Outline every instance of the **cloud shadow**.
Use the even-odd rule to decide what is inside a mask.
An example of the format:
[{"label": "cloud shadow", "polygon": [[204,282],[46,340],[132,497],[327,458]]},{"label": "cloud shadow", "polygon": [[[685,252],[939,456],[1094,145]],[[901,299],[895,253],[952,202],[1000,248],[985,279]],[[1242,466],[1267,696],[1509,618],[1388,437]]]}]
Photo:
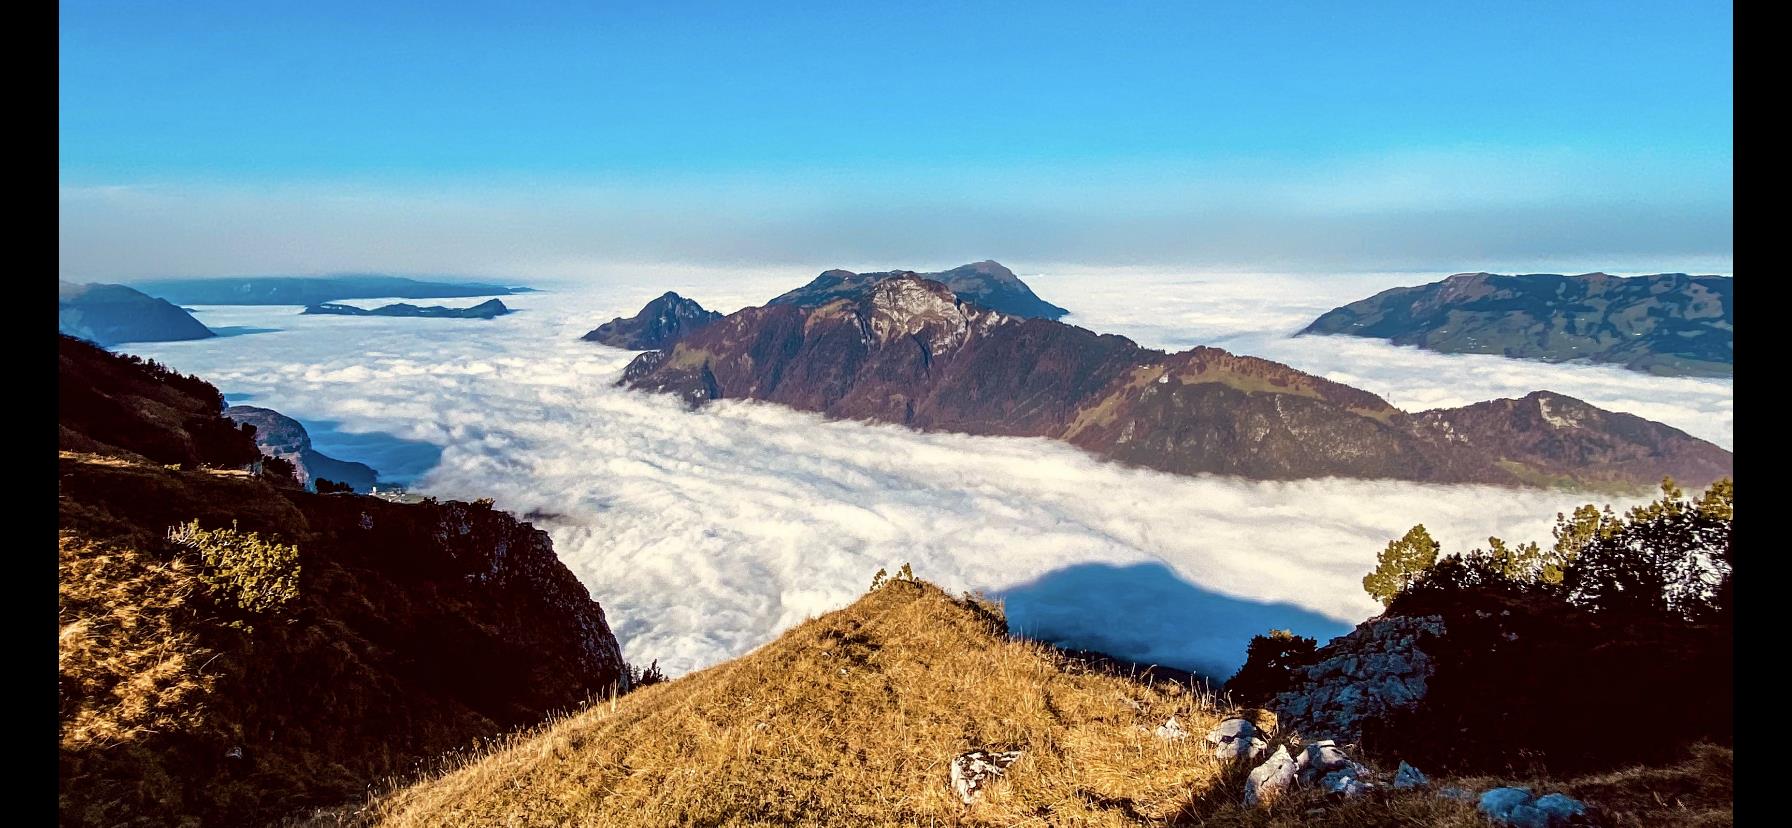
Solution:
[{"label": "cloud shadow", "polygon": [[315,450],[339,460],[363,463],[377,470],[381,483],[409,484],[439,465],[443,451],[442,447],[423,441],[406,439],[384,432],[343,432],[338,421],[318,420],[303,422]]},{"label": "cloud shadow", "polygon": [[1158,664],[1196,673],[1218,682],[1230,677],[1242,664],[1248,639],[1271,629],[1286,629],[1324,642],[1351,631],[1352,625],[1291,604],[1260,602],[1220,594],[1189,583],[1161,562],[1130,564],[1085,563],[1069,566],[993,594],[1004,602],[1010,629],[1015,634],[1069,648],[1090,650],[1141,664]]}]

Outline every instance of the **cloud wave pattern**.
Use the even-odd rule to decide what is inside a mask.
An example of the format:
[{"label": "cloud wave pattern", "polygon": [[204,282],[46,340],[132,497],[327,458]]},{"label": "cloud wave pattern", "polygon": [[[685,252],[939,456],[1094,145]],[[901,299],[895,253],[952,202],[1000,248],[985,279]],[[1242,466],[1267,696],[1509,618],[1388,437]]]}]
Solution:
[{"label": "cloud wave pattern", "polygon": [[[619,280],[504,298],[522,312],[488,321],[298,315],[297,307],[204,307],[202,322],[278,329],[243,337],[124,346],[215,382],[236,399],[333,425],[318,450],[355,461],[373,434],[441,447],[440,462],[414,482],[413,490],[461,500],[487,496],[550,532],[561,557],[603,604],[628,658],[683,673],[747,652],[798,622],[853,601],[877,570],[910,562],[917,573],[950,589],[1012,595],[1013,628],[1071,645],[1102,644],[1119,656],[1226,675],[1240,663],[1249,629],[1183,630],[1219,607],[1247,607],[1254,622],[1327,637],[1379,610],[1359,586],[1381,545],[1421,521],[1452,551],[1494,536],[1545,539],[1554,514],[1595,498],[1566,492],[1341,480],[1274,482],[1170,475],[1108,463],[1051,440],[918,433],[897,426],[836,421],[767,404],[729,401],[688,412],[675,399],[612,387],[632,353],[578,341],[582,333],[670,288],[724,311],[761,301],[794,281],[785,277]],[[1202,340],[1341,377],[1346,370],[1398,404],[1455,404],[1507,393],[1505,383],[1547,387],[1606,405],[1629,394],[1654,407],[1643,415],[1705,424],[1704,436],[1728,438],[1729,385],[1609,375],[1611,370],[1447,357],[1373,343],[1283,338],[1328,302],[1302,292],[1300,279],[1124,276],[1031,279],[1044,297],[1073,306],[1080,324],[1175,348]],[[1118,607],[1164,607],[1151,617],[1115,618]]]}]

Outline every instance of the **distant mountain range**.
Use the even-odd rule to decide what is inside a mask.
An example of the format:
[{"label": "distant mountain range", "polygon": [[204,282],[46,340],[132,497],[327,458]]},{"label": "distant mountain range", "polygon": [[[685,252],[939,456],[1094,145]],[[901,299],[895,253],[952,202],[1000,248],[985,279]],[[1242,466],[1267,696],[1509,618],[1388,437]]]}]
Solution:
[{"label": "distant mountain range", "polygon": [[105,346],[128,342],[152,342],[200,339],[216,335],[184,309],[164,300],[150,296],[124,285],[95,283],[81,284],[59,281],[59,331]]},{"label": "distant mountain range", "polygon": [[584,335],[581,339],[620,348],[635,350],[655,349],[665,346],[685,334],[699,329],[722,317],[720,313],[706,310],[699,304],[674,292],[668,292],[646,304],[635,316],[628,318],[617,317]]},{"label": "distant mountain range", "polygon": [[533,291],[529,288],[480,283],[423,281],[402,277],[356,274],[322,277],[291,277],[269,276],[152,280],[135,283],[135,287],[149,294],[182,304],[235,305],[309,305],[342,300],[376,298],[453,298],[509,295]]},{"label": "distant mountain range", "polygon": [[960,299],[1010,316],[1056,320],[1068,314],[1068,310],[1041,299],[1008,268],[994,261],[987,260],[936,273],[918,273],[902,270],[874,273],[856,273],[838,269],[825,271],[807,285],[773,298],[767,305],[793,304],[802,307],[816,307],[838,298],[859,296],[871,285],[888,279],[902,277],[920,277],[944,284]]},{"label": "distant mountain range", "polygon": [[489,319],[514,312],[496,298],[464,309],[439,306],[422,307],[405,303],[391,304],[372,309],[365,309],[344,304],[323,303],[307,306],[301,315],[332,315],[480,319]]},{"label": "distant mountain range", "polygon": [[900,423],[924,430],[1057,438],[1115,460],[1178,473],[1220,473],[1259,479],[1288,479],[1336,476],[1442,482],[1643,488],[1670,474],[1687,485],[1702,485],[1732,473],[1732,453],[1667,426],[1542,390],[1520,399],[1409,414],[1373,394],[1268,361],[1206,347],[1170,354],[1052,320],[1019,318],[966,301],[941,282],[906,273],[858,282],[855,289],[816,304],[794,301],[741,310],[632,361],[620,382],[632,387],[678,393],[695,402],[733,398],[766,400],[837,417]]},{"label": "distant mountain range", "polygon": [[1731,376],[1733,372],[1733,278],[1717,276],[1691,276],[1679,273],[1626,277],[1597,273],[1578,275],[1461,273],[1427,285],[1391,289],[1325,313],[1300,334],[1338,334],[1378,338],[1446,353],[1480,353],[1557,362],[1576,360],[1613,364],[1661,375]]},{"label": "distant mountain range", "polygon": [[350,485],[357,492],[369,492],[378,481],[377,470],[361,463],[336,459],[315,450],[307,431],[299,421],[270,409],[248,406],[228,406],[222,414],[238,424],[249,424],[255,427],[254,440],[264,454],[275,456],[292,462],[299,484],[309,490],[315,490],[316,480],[323,479]]}]

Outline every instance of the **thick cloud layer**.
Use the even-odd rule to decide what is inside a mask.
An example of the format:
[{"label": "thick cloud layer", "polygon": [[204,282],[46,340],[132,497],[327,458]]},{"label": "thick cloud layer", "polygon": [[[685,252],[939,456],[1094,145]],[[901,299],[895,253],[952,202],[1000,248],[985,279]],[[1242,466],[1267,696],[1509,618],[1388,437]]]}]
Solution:
[{"label": "thick cloud layer", "polygon": [[[1451,550],[1482,543],[1487,536],[1545,539],[1554,514],[1591,499],[1571,493],[1334,480],[1273,483],[1174,476],[1105,463],[1053,441],[921,434],[893,426],[831,421],[769,405],[729,401],[689,412],[672,399],[612,387],[630,353],[578,341],[579,334],[671,287],[725,312],[764,300],[809,274],[752,274],[747,278],[618,279],[599,286],[504,298],[523,312],[489,321],[300,316],[297,308],[203,308],[199,317],[213,327],[280,330],[202,341],[125,347],[210,379],[235,398],[328,426],[316,435],[319,450],[349,460],[414,459],[416,445],[440,447],[439,461],[412,488],[450,498],[490,497],[551,532],[560,554],[604,605],[629,659],[682,673],[747,651],[803,619],[849,603],[878,570],[910,562],[917,574],[951,588],[1000,594],[1017,632],[1225,677],[1240,661],[1247,636],[1275,626],[1326,638],[1378,610],[1358,583],[1385,541],[1421,521]],[[1607,405],[1628,394],[1704,428],[1692,432],[1729,442],[1729,384],[1683,383],[1593,369],[1446,357],[1372,343],[1280,338],[1357,288],[1282,279],[1130,276],[1032,279],[1042,296],[1073,307],[1080,323],[1166,347],[1207,341],[1362,383],[1402,405],[1455,404],[1542,386]]]}]

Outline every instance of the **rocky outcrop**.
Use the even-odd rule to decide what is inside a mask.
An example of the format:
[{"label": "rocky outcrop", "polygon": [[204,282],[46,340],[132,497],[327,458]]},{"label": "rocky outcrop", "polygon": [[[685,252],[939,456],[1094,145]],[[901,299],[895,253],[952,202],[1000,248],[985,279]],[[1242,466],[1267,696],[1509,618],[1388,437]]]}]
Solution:
[{"label": "rocky outcrop", "polygon": [[1357,629],[1318,650],[1316,663],[1297,670],[1294,688],[1277,696],[1272,705],[1281,722],[1307,736],[1356,742],[1361,739],[1365,723],[1415,709],[1424,698],[1434,666],[1424,647],[1447,632],[1440,616],[1416,617],[1384,616],[1361,624]]},{"label": "rocky outcrop", "polygon": [[961,754],[950,762],[950,784],[963,803],[969,805],[975,801],[987,785],[1005,774],[1008,768],[1022,756],[1022,751],[994,752],[982,748]]},{"label": "rocky outcrop", "polygon": [[1578,275],[1461,273],[1423,286],[1395,288],[1325,313],[1300,333],[1374,337],[1442,352],[1493,354],[1555,362],[1580,360],[1621,365],[1636,370],[1669,375],[1730,376],[1733,371],[1734,310],[1732,277],[1679,274],[1621,277],[1600,273]]},{"label": "rocky outcrop", "polygon": [[826,271],[806,285],[771,299],[766,305],[792,304],[804,307],[818,307],[837,299],[859,299],[877,283],[894,278],[919,278],[943,283],[960,300],[1015,317],[1056,320],[1068,314],[1067,310],[1041,299],[1009,269],[996,262],[986,260],[935,273],[920,273],[904,270],[870,273],[857,273],[838,269]]},{"label": "rocky outcrop", "polygon": [[59,330],[63,333],[106,346],[129,342],[156,342],[201,339],[216,335],[184,309],[162,299],[155,298],[124,285],[111,284],[59,282]]},{"label": "rocky outcrop", "polygon": [[819,305],[778,304],[738,311],[657,351],[642,353],[624,371],[621,384],[679,394],[694,403],[731,397],[764,400],[837,417],[898,423],[924,430],[1062,439],[1101,456],[1174,473],[1216,473],[1259,479],[1293,479],[1330,476],[1522,485],[1582,483],[1639,488],[1654,485],[1672,469],[1689,486],[1707,483],[1730,470],[1730,453],[1666,426],[1605,411],[1557,394],[1522,403],[1556,418],[1492,416],[1497,407],[1406,414],[1373,394],[1268,361],[1204,347],[1173,354],[1141,348],[1129,340],[1043,319],[1023,319],[966,302],[941,283],[909,274],[887,277]]},{"label": "rocky outcrop", "polygon": [[583,335],[582,340],[630,350],[650,350],[666,347],[686,334],[700,329],[722,318],[722,314],[704,309],[701,305],[674,292],[668,292],[646,304],[635,316],[628,318],[616,318]]},{"label": "rocky outcrop", "polygon": [[318,479],[347,484],[356,492],[369,492],[378,482],[377,470],[361,463],[336,459],[315,450],[308,433],[300,422],[271,409],[249,406],[229,406],[223,414],[234,422],[255,426],[254,439],[264,454],[281,458],[292,463],[299,485],[314,491]]}]

